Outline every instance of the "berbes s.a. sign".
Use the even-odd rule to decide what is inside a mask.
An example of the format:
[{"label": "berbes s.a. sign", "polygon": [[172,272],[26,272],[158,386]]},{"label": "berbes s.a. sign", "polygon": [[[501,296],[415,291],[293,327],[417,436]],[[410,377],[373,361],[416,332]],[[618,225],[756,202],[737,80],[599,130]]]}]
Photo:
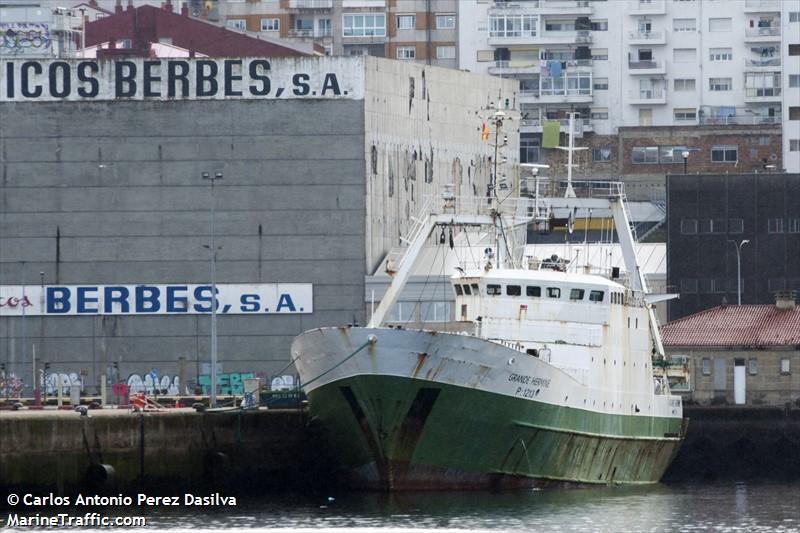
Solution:
[{"label": "berbes s.a. sign", "polygon": [[[212,308],[212,286],[197,284],[143,284],[139,285],[110,285],[0,286],[0,316],[119,315],[209,314]],[[223,314],[307,314],[313,312],[313,284],[217,284],[217,312]]]},{"label": "berbes s.a. sign", "polygon": [[316,99],[346,98],[351,99],[363,99],[363,62],[359,59],[325,58],[279,58],[201,59],[197,58],[85,60],[0,60],[0,101],[83,101],[106,100],[275,99],[309,98]]}]

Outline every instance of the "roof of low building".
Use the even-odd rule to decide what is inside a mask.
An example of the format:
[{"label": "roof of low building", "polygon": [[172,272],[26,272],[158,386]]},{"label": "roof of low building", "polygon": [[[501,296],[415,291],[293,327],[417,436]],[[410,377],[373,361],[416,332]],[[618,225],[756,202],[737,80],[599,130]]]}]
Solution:
[{"label": "roof of low building", "polygon": [[717,346],[721,347],[740,346],[800,346],[800,307],[782,309],[774,305],[729,305],[712,308],[670,322],[661,328],[663,344],[669,346]]}]

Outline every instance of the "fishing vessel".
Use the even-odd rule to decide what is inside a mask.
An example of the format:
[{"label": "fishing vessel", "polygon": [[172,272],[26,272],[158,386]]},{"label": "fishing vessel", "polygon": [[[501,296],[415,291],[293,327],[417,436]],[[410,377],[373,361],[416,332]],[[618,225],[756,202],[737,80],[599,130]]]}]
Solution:
[{"label": "fishing vessel", "polygon": [[[291,350],[314,420],[322,426],[342,480],[356,488],[383,490],[475,489],[572,484],[645,484],[658,482],[681,444],[685,430],[680,397],[670,393],[668,383],[653,366],[664,355],[653,305],[655,300],[638,265],[623,184],[614,182],[572,182],[570,165],[567,183],[551,182],[562,194],[546,198],[537,190],[529,197],[503,197],[496,192],[485,198],[457,198],[448,189],[421,214],[408,237],[409,246],[392,263],[392,282],[366,327],[346,326],[312,329],[295,338]],[[496,245],[487,247],[479,268],[458,268],[451,277],[458,331],[437,331],[384,326],[384,320],[401,292],[425,244],[452,230],[465,232],[480,228],[490,230]],[[628,275],[624,281],[615,269],[596,269],[555,257],[536,260],[522,258],[509,235],[528,226],[605,210],[612,216]]]}]

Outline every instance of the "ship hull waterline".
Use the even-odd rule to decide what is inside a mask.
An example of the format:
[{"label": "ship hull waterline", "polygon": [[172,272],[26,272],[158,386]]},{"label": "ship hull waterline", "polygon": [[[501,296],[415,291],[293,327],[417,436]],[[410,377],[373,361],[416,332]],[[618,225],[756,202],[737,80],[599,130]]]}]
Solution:
[{"label": "ship hull waterline", "polygon": [[[500,358],[514,352],[502,346],[466,336],[424,332],[358,328],[327,328],[300,335],[293,348],[302,380],[315,380],[306,387],[313,422],[321,425],[326,447],[341,481],[350,488],[389,491],[420,490],[460,490],[607,484],[657,484],[680,446],[684,429],[681,417],[630,416],[557,405],[547,401],[544,394],[580,394],[580,387],[566,376],[562,376],[534,358]],[[553,389],[541,393],[542,401],[491,391],[496,375],[534,375]],[[376,343],[362,342],[374,333]],[[488,353],[474,351],[474,347],[489,348]],[[488,360],[503,361],[493,368]],[[470,354],[460,359],[452,353]]]}]

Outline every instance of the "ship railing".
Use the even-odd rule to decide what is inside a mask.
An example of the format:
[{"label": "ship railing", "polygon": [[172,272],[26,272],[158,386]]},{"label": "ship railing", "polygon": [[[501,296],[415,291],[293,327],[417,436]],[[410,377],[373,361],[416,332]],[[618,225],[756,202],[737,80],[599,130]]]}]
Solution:
[{"label": "ship railing", "polygon": [[500,194],[498,198],[491,197],[461,196],[449,196],[443,207],[441,196],[425,197],[425,203],[439,201],[432,204],[440,206],[434,213],[439,214],[474,215],[488,215],[499,213],[509,218],[513,218],[522,221],[535,219],[538,213],[546,213],[545,204],[541,200],[538,205],[539,209],[537,214],[535,200],[528,197],[507,196]]},{"label": "ship railing", "polygon": [[669,395],[671,394],[668,381],[665,375],[657,376],[653,375],[653,379],[654,395]]},{"label": "ship railing", "polygon": [[[599,199],[618,198],[624,196],[624,186],[622,182],[610,181],[577,181],[573,180],[571,184],[576,197],[581,198],[595,198]],[[538,183],[538,190],[540,197],[564,197],[568,187],[568,181],[563,179],[539,178]]]}]

